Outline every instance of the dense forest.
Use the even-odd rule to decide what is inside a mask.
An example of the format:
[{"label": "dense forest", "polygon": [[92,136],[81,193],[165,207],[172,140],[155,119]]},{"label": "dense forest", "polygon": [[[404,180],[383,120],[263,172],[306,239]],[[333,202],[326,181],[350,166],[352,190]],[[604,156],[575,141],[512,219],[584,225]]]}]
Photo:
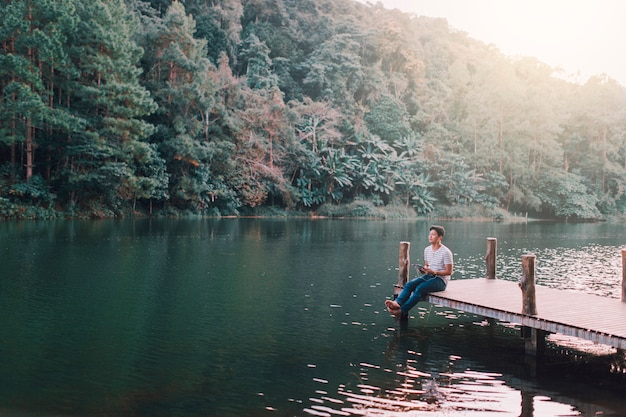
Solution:
[{"label": "dense forest", "polygon": [[524,212],[540,217],[585,220],[623,215],[626,211],[626,89],[605,75],[596,75],[582,84],[568,81],[565,74],[531,57],[507,57],[497,49],[450,27],[447,21],[384,9],[380,3],[366,5],[349,0],[0,0],[0,218],[102,217],[196,213],[215,216],[274,213],[377,215],[395,213],[450,216],[472,214],[495,216]]}]

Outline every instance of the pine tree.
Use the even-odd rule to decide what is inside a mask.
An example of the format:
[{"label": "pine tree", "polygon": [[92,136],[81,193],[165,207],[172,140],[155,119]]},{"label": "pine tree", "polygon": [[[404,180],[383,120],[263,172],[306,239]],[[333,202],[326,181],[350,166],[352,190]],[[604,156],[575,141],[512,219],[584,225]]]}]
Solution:
[{"label": "pine tree", "polygon": [[69,52],[72,63],[78,71],[78,76],[66,83],[71,95],[68,101],[71,111],[85,120],[85,128],[68,138],[61,176],[65,191],[73,204],[78,203],[80,199],[96,208],[101,204],[116,211],[121,210],[125,201],[129,200],[139,191],[132,185],[137,183],[137,166],[143,154],[136,155],[134,151],[143,147],[136,144],[147,138],[152,132],[152,126],[141,119],[155,110],[156,106],[148,91],[139,84],[140,69],[137,64],[143,52],[132,39],[135,22],[121,0],[96,0],[91,2],[76,1],[77,14],[80,20],[70,42]]},{"label": "pine tree", "polygon": [[212,153],[209,137],[210,125],[216,87],[212,78],[216,77],[216,69],[206,57],[206,42],[194,38],[195,22],[191,16],[187,15],[184,6],[178,2],[174,2],[167,10],[162,19],[153,19],[147,27],[144,41],[147,52],[143,61],[145,72],[146,85],[152,93],[159,107],[152,120],[157,127],[153,140],[167,162],[168,171],[171,177],[170,194],[174,203],[182,207],[195,209],[207,207],[214,198],[212,194],[210,164]]},{"label": "pine tree", "polygon": [[[78,127],[77,120],[73,119],[66,109],[56,106],[55,93],[60,87],[60,80],[69,72],[67,52],[64,48],[68,35],[75,28],[74,4],[69,0],[54,1],[50,0],[34,1],[18,1],[4,2],[3,11],[0,15],[0,41],[2,45],[2,53],[0,57],[0,142],[10,147],[10,161],[13,181],[17,176],[18,158],[25,160],[25,170],[18,175],[28,181],[36,172],[35,149],[40,148],[47,149],[49,136],[60,130],[67,132]],[[18,143],[25,154],[17,156],[16,151]]]}]

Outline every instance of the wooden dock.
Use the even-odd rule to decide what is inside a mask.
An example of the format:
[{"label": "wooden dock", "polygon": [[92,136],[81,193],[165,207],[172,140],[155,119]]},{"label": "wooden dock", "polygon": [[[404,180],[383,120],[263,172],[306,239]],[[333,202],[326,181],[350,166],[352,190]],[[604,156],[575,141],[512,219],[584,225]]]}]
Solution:
[{"label": "wooden dock", "polygon": [[[611,346],[621,350],[626,350],[626,249],[622,249],[622,300],[535,285],[535,255],[522,255],[521,266],[522,271],[520,283],[496,278],[496,260],[497,238],[487,238],[486,277],[481,279],[451,280],[445,291],[429,294],[423,299],[431,303],[486,317],[521,325],[526,341],[526,351],[530,354],[540,354],[544,346],[545,334],[556,333],[588,340],[597,343]],[[398,284],[394,286],[394,299],[408,280],[410,242],[400,242]],[[407,318],[406,312],[399,319],[405,323]]]},{"label": "wooden dock", "polygon": [[535,285],[537,310],[537,315],[522,315],[522,295],[518,283],[499,279],[477,278],[479,279],[452,280],[445,291],[429,294],[426,299],[431,303],[503,321],[520,324],[526,327],[542,330],[549,333],[556,333],[588,340],[621,349],[626,349],[626,303],[618,299],[586,294],[572,291],[561,290]]}]

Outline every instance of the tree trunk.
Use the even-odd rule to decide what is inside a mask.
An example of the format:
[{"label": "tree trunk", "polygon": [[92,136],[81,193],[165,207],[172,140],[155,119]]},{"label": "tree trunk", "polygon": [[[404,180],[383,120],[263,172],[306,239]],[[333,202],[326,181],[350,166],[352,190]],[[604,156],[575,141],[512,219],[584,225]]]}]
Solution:
[{"label": "tree trunk", "polygon": [[29,182],[33,174],[34,147],[33,144],[33,130],[31,126],[31,119],[27,117],[26,122],[26,139],[25,137],[26,145],[26,181]]}]

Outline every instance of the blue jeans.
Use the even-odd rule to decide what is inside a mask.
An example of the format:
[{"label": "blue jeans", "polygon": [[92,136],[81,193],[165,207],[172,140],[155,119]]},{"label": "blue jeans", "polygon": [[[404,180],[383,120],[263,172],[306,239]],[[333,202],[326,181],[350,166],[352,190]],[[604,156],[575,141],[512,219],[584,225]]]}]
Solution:
[{"label": "blue jeans", "polygon": [[427,274],[413,279],[406,283],[403,289],[395,301],[400,305],[403,313],[407,313],[412,308],[426,295],[433,292],[444,291],[447,285],[443,278],[431,274]]}]

